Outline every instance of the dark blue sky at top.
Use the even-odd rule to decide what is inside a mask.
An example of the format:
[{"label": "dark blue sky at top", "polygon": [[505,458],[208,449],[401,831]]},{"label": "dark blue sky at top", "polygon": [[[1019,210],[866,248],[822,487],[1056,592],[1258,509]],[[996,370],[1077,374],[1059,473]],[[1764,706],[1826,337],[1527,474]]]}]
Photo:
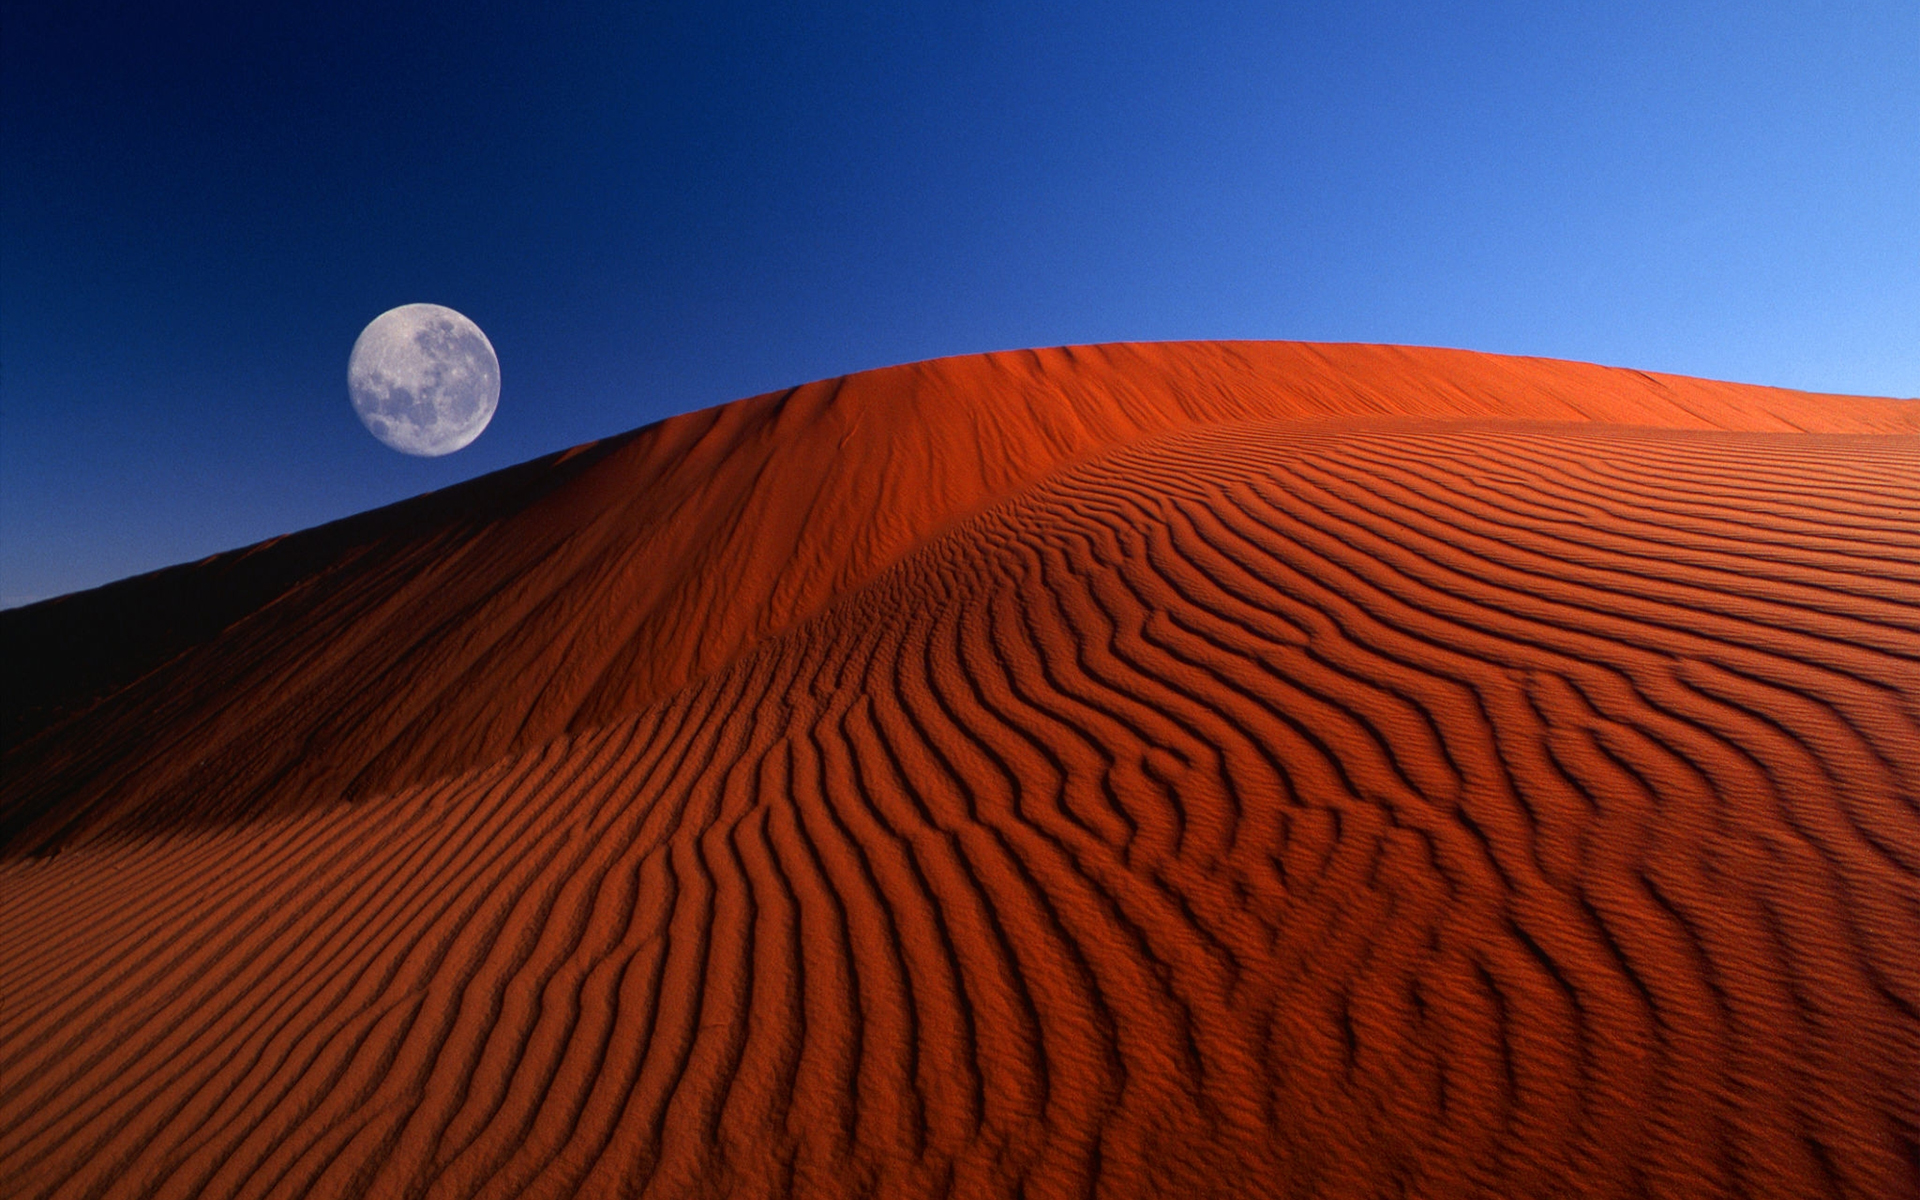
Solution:
[{"label": "dark blue sky at top", "polygon": [[[1561,357],[1811,389],[1920,394],[1920,5],[1888,3],[1061,4],[968,0],[899,4],[244,4],[4,0],[0,189],[0,601],[48,596],[309,526],[693,408],[876,365],[999,348],[1136,339],[1269,338],[1433,344]],[[414,300],[450,305],[478,321],[498,350],[505,385],[494,425],[470,448],[442,460],[409,459],[380,447],[353,418],[343,380],[353,337],[378,312]]]}]

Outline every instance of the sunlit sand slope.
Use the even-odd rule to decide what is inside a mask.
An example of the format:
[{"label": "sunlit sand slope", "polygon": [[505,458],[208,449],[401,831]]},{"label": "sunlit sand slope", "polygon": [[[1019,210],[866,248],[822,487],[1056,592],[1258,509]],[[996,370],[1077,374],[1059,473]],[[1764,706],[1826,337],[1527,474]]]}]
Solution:
[{"label": "sunlit sand slope", "polygon": [[[642,574],[657,525],[620,552],[611,512],[642,502],[609,485],[562,484],[483,520],[388,516],[355,550],[107,694],[26,706],[5,797],[16,835],[0,867],[0,1193],[25,1195],[1579,1196],[1920,1195],[1920,441],[1913,409],[1578,368],[1614,391],[1535,392],[1541,421],[1522,421],[1527,375],[1570,365],[1366,349],[1404,374],[1379,384],[1355,358],[1349,394],[1403,396],[1399,417],[1308,406],[1218,347],[1104,348],[1105,362],[1157,355],[1240,407],[1058,389],[1061,410],[1098,435],[980,442],[956,465],[915,441],[938,407],[882,390],[821,399],[896,495],[865,500],[831,455],[785,457],[777,446],[722,495],[776,529],[785,563],[728,557],[692,536],[658,555],[655,617],[597,610],[604,575],[553,580],[539,564],[628,557]],[[443,571],[431,547],[495,569],[412,644],[440,648],[380,673],[381,622],[429,611],[413,572]],[[558,641],[546,675],[509,650],[542,639],[622,648],[570,683]],[[384,705],[432,680],[413,739],[439,748],[408,758]],[[993,419],[1005,430],[1049,420],[1038,386]],[[504,577],[508,523],[551,535]],[[574,481],[666,437],[655,427],[598,454]],[[835,496],[784,525],[769,491]],[[991,358],[899,370],[1001,371]],[[134,702],[162,705],[143,743]]]}]

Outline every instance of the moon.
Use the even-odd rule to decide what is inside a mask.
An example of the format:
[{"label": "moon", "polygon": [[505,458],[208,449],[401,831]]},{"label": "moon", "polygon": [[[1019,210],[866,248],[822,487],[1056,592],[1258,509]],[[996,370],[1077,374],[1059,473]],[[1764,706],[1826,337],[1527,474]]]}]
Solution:
[{"label": "moon", "polygon": [[500,390],[499,362],[491,344],[477,325],[456,310],[433,304],[415,303],[394,308],[371,320],[354,343],[348,366],[348,388],[355,413],[373,436],[392,449],[415,456],[442,456],[465,448],[487,427],[496,409]]}]

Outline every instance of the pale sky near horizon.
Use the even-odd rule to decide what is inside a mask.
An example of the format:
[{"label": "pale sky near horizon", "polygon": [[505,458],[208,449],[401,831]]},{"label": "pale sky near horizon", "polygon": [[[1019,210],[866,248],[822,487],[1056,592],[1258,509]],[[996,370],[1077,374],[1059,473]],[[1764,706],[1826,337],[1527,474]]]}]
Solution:
[{"label": "pale sky near horizon", "polygon": [[[1124,340],[1263,338],[1410,343],[1559,357],[1821,391],[1920,396],[1920,5],[1901,3],[1058,4],[960,0],[894,5],[620,4],[111,3],[7,0],[0,77],[0,604],[19,604],[304,528],[693,408],[869,366],[992,349]],[[475,319],[498,351],[503,386],[495,422],[471,447],[443,459],[404,458],[368,437],[346,400],[346,359],[359,329],[387,308],[424,300]]]}]

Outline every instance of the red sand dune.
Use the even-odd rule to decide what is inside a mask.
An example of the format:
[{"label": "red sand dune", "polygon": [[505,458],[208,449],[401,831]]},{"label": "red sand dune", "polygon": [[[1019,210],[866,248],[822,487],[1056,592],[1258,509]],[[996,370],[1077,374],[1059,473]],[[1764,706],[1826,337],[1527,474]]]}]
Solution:
[{"label": "red sand dune", "polygon": [[0,616],[9,679],[0,831],[0,1194],[11,1196],[1374,1196],[1405,1195],[1920,1196],[1920,403],[1804,394],[1557,362],[1387,347],[1208,343],[991,354],[874,371],[695,413],[344,522]]}]

